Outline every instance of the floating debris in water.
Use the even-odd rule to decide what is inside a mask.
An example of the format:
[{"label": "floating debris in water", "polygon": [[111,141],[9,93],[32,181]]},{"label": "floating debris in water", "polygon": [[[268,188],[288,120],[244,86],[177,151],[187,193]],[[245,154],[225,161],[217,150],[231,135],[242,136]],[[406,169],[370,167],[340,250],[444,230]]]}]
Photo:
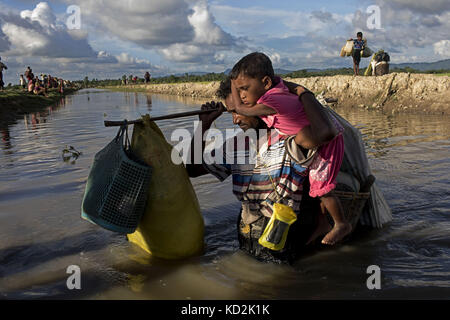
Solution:
[{"label": "floating debris in water", "polygon": [[74,164],[75,162],[82,153],[74,148],[73,146],[67,146],[66,144],[66,149],[65,147],[62,151],[62,157],[64,162],[68,162],[71,161],[71,164]]}]

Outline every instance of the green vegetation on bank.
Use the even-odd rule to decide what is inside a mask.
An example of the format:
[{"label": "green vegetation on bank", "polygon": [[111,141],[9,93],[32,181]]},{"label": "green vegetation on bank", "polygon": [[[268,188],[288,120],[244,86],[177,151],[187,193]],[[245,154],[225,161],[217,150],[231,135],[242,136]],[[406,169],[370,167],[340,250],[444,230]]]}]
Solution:
[{"label": "green vegetation on bank", "polygon": [[[151,78],[149,84],[185,83],[190,82],[204,82],[206,83],[214,81],[220,81],[225,79],[227,75],[224,73],[210,73],[202,75],[191,75],[187,73],[186,74],[177,76],[173,75],[155,78]],[[339,69],[334,69],[311,71],[305,69],[291,72],[280,75],[280,76],[294,78],[301,78],[323,76],[346,75],[353,75],[353,68],[341,68]],[[124,83],[122,79],[106,79],[102,80],[96,79],[89,80],[86,76],[85,80],[75,81],[75,83],[84,88],[95,87],[99,88],[106,87],[114,87],[123,85]],[[399,69],[399,68],[390,69],[390,72],[407,73],[435,74],[436,75],[449,75],[450,70],[439,70],[421,71],[408,67]],[[143,84],[145,83],[143,78],[137,78],[136,82],[127,79],[128,84]],[[361,76],[365,72],[365,68],[361,68],[360,72]]]},{"label": "green vegetation on bank", "polygon": [[445,72],[443,73],[439,73],[435,75],[437,76],[450,76],[450,72]]},{"label": "green vegetation on bank", "polygon": [[18,115],[38,111],[59,101],[64,96],[75,92],[77,89],[66,88],[62,96],[57,89],[49,89],[46,97],[41,95],[37,95],[27,92],[18,86],[6,88],[4,91],[0,91],[0,122],[8,122],[14,120]]},{"label": "green vegetation on bank", "polygon": [[[225,79],[226,75],[223,73],[210,73],[202,75],[191,75],[187,73],[186,74],[177,76],[173,75],[155,78],[151,78],[149,84],[175,83],[198,82],[205,82],[220,81]],[[123,84],[123,79],[105,79],[103,80],[95,79],[89,80],[87,77],[83,80],[74,82],[79,85],[86,88],[91,87],[105,87],[118,86]],[[127,78],[128,84],[144,84],[145,82],[143,78],[137,78],[136,82],[132,81]]]}]

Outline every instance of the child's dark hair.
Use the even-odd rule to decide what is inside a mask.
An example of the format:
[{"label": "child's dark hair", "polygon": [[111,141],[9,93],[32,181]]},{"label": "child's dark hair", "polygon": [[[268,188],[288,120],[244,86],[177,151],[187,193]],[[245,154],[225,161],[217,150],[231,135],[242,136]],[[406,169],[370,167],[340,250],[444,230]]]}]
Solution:
[{"label": "child's dark hair", "polygon": [[225,80],[221,81],[219,87],[216,92],[216,96],[221,99],[224,100],[231,94],[231,80],[230,76],[227,76]]},{"label": "child's dark hair", "polygon": [[362,38],[363,37],[363,33],[361,32],[357,32],[357,37],[361,36],[360,37]]},{"label": "child's dark hair", "polygon": [[252,78],[256,78],[261,79],[268,75],[273,82],[275,77],[274,72],[271,60],[265,54],[258,52],[254,52],[249,54],[236,63],[232,70],[230,74],[231,79],[236,79],[241,73]]}]

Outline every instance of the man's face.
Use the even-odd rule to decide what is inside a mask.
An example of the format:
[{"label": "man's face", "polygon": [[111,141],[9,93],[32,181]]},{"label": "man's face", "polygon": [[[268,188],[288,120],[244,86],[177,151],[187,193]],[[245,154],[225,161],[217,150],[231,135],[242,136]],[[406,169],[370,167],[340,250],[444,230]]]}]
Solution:
[{"label": "man's face", "polygon": [[270,88],[271,84],[267,87],[266,81],[264,81],[266,77],[262,79],[253,78],[245,75],[241,73],[237,78],[233,81],[238,91],[242,101],[246,106],[250,107],[255,105],[260,97]]},{"label": "man's face", "polygon": [[236,113],[235,110],[233,102],[232,95],[230,94],[225,100],[225,104],[227,108],[227,111],[232,114],[233,122],[233,123],[238,125],[244,132],[251,128],[257,129],[259,122],[257,118],[255,117],[250,117],[242,115]]}]

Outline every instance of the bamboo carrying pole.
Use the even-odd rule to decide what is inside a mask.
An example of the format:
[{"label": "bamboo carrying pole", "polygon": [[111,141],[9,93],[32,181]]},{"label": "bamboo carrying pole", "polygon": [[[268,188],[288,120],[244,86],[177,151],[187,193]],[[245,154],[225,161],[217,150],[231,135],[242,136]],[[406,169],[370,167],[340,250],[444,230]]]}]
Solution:
[{"label": "bamboo carrying pole", "polygon": [[[208,110],[201,110],[186,112],[179,113],[162,116],[155,117],[151,117],[150,120],[154,121],[161,120],[171,119],[189,116],[199,115],[201,114],[208,113],[219,110],[217,109],[212,109]],[[104,121],[104,125],[107,127],[116,126],[120,126],[125,124],[131,124],[142,123],[142,119],[136,119],[138,120],[122,121]]]}]

